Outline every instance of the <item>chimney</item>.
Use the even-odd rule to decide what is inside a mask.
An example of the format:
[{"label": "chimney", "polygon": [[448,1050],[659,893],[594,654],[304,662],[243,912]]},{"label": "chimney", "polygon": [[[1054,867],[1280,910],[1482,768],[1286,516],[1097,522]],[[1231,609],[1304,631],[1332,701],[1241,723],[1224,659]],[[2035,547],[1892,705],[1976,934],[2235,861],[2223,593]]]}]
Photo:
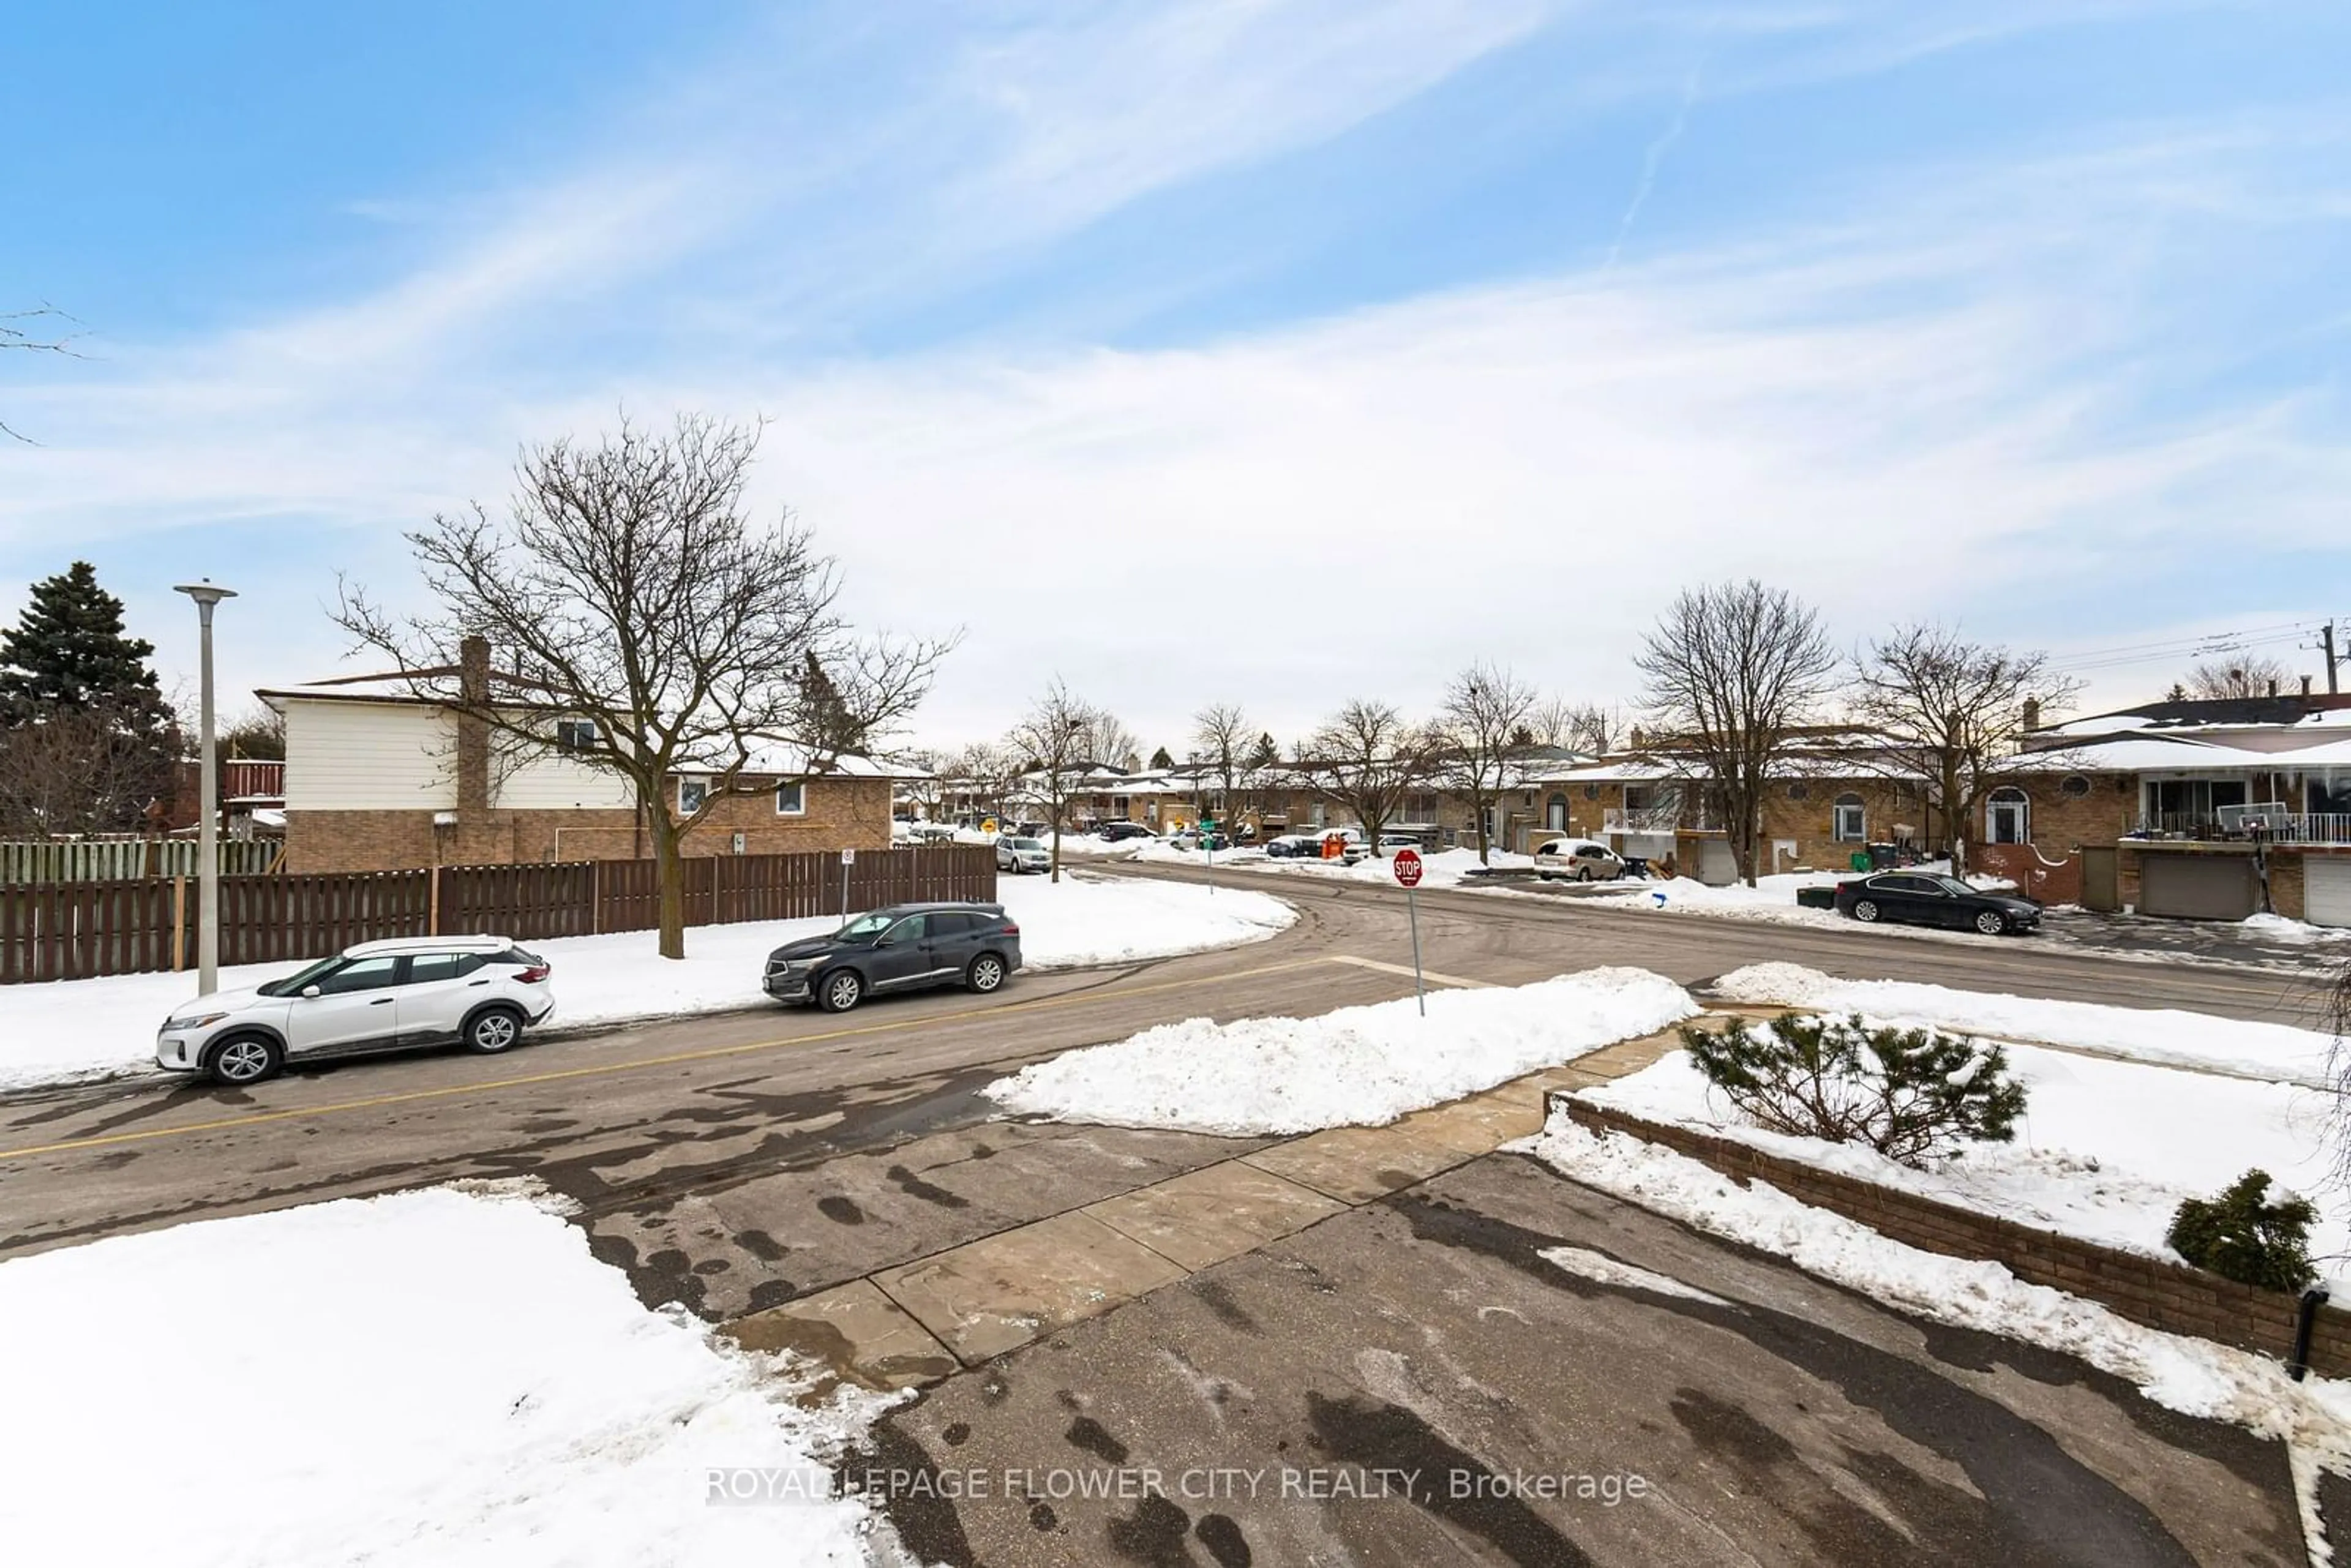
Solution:
[{"label": "chimney", "polygon": [[460,643],[459,681],[460,707],[456,716],[457,809],[463,820],[472,821],[486,814],[489,805],[488,769],[488,724],[479,711],[487,705],[490,692],[490,646],[486,637],[467,636]]},{"label": "chimney", "polygon": [[2312,675],[2305,674],[2300,677],[2300,695],[2306,699],[2311,695],[2312,681]]},{"label": "chimney", "polygon": [[2278,695],[2278,683],[2276,677],[2273,676],[2268,678],[2266,695],[2273,699]]},{"label": "chimney", "polygon": [[2040,729],[2041,706],[2039,699],[2028,696],[2022,703],[2022,727],[2027,733]]}]

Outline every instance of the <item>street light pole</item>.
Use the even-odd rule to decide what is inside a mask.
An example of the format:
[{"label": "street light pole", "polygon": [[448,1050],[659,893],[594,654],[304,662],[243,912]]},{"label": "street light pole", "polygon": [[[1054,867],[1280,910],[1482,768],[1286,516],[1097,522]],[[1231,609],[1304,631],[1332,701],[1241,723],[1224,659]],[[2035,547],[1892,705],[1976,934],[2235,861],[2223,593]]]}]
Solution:
[{"label": "street light pole", "polygon": [[200,730],[199,915],[198,949],[200,994],[208,995],[217,990],[218,943],[218,803],[217,751],[212,630],[214,607],[235,591],[214,586],[207,579],[175,588],[196,601],[200,619]]}]

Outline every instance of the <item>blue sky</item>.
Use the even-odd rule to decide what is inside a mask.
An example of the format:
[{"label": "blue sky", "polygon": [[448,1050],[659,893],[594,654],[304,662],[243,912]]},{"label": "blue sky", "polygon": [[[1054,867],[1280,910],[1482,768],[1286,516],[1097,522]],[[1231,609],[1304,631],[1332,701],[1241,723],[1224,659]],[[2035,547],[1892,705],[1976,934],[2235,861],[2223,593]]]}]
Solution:
[{"label": "blue sky", "polygon": [[38,153],[0,169],[0,309],[53,303],[80,322],[79,359],[0,353],[0,418],[38,444],[0,443],[0,583],[16,586],[88,555],[178,676],[193,652],[170,583],[202,572],[242,590],[221,623],[224,678],[242,687],[326,674],[342,650],[321,609],[343,571],[397,599],[415,591],[400,531],[473,498],[497,503],[517,444],[684,407],[768,419],[758,502],[793,508],[844,565],[858,617],[901,629],[967,631],[923,725],[940,741],[996,733],[1053,673],[1179,751],[1194,707],[1238,696],[1284,737],[1357,693],[1425,708],[1460,664],[1489,656],[1573,697],[1630,697],[1629,646],[1678,586],[1750,571],[1806,593],[1846,643],[1922,615],[2059,653],[2110,703],[2155,694],[2208,637],[2258,628],[2261,652],[2314,673],[2300,627],[2351,610],[2346,365],[2351,326],[2351,13],[2337,4],[2207,5],[2081,0],[1574,6],[1537,0],[1264,0],[1166,7],[1015,0],[962,5],[424,4],[402,8],[52,6],[15,21],[0,135]]}]

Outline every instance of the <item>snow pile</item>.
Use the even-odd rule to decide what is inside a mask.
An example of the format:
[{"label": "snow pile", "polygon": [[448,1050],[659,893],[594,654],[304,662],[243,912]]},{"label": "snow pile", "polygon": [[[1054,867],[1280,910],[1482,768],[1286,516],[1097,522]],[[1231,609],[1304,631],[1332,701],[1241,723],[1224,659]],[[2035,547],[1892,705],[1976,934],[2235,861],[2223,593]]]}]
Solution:
[{"label": "snow pile", "polygon": [[2259,913],[2238,923],[2238,929],[2254,938],[2298,944],[2316,944],[2351,942],[2351,928],[2325,927],[2269,913]]},{"label": "snow pile", "polygon": [[1592,897],[1592,903],[1670,913],[1727,915],[1781,924],[1846,928],[1854,924],[1834,911],[1802,907],[1794,902],[1799,888],[1829,887],[1855,874],[1849,873],[1811,873],[1762,876],[1752,889],[1740,883],[1716,888],[1685,876],[1611,884],[1625,889]]},{"label": "snow pile", "polygon": [[[1129,962],[1264,940],[1296,919],[1290,906],[1266,894],[1184,883],[1080,879],[1066,870],[1058,884],[1042,876],[999,876],[998,899],[1021,925],[1024,963],[1040,969]],[[837,929],[838,916],[689,927],[684,961],[662,960],[651,930],[527,943],[552,964],[557,1026],[604,1023],[771,1005],[759,987],[768,953],[782,943]],[[154,1034],[164,1019],[195,995],[194,975],[182,972],[0,987],[0,1091],[152,1068]],[[222,989],[244,989],[293,972],[298,963],[235,967],[220,972]]]},{"label": "snow pile", "polygon": [[2274,1359],[2140,1326],[2079,1298],[2020,1281],[1998,1263],[1951,1258],[1914,1249],[1830,1211],[1805,1205],[1760,1181],[1743,1187],[1702,1163],[1635,1138],[1594,1134],[1560,1117],[1538,1137],[1514,1146],[1537,1155],[1568,1176],[1693,1227],[1786,1258],[1800,1269],[1918,1316],[2011,1337],[2074,1356],[2135,1384],[2151,1400],[2188,1415],[2226,1420],[2298,1446],[2336,1469],[2351,1468],[2351,1385],[2322,1378],[2295,1385]]},{"label": "snow pile", "polygon": [[1409,1112],[1479,1092],[1625,1039],[1653,1033],[1698,1011],[1680,987],[1646,970],[1602,967],[1522,987],[1433,991],[1422,1019],[1413,998],[1349,1008],[1311,1019],[1259,1018],[1221,1024],[1201,1018],[1157,1027],[1114,1043],[1071,1051],[990,1084],[985,1092],[1011,1111],[1072,1121],[1174,1128],[1228,1134],[1295,1134],[1344,1124],[1382,1125]]},{"label": "snow pile", "polygon": [[627,1565],[722,1562],[863,1563],[873,1520],[861,1502],[824,1499],[790,1505],[714,1507],[704,1502],[707,1467],[770,1467],[805,1479],[824,1471],[823,1451],[872,1416],[872,1402],[810,1413],[773,1399],[750,1359],[716,1349],[699,1325],[643,1310],[622,1274],[593,1260],[581,1232],[528,1200],[435,1189],[182,1226],[0,1263],[0,1338],[40,1352],[12,1358],[7,1406],[20,1435],[0,1497],[0,1533],[16,1562],[266,1565],[395,1561],[456,1568],[529,1563]]},{"label": "snow pile", "polygon": [[[1197,849],[1188,849],[1161,839],[1127,840],[1102,846],[1108,852],[1133,852],[1126,857],[1141,862],[1176,864],[1198,868],[1210,864],[1211,852]],[[1213,863],[1217,867],[1228,865],[1257,865],[1269,860],[1262,847],[1255,845],[1236,845],[1213,852]]]},{"label": "snow pile", "polygon": [[2263,1074],[2312,1087],[2322,1085],[2331,1036],[2283,1024],[2237,1020],[2178,1009],[2147,1009],[1976,992],[1914,982],[1844,980],[1790,963],[1764,963],[1735,970],[1715,982],[1714,993],[1728,1001],[1782,1004],[1838,1013],[1855,1012],[1886,1022],[1935,1027],[2091,1051],[2143,1061]]},{"label": "snow pile", "polygon": [[[1290,857],[1266,859],[1259,869],[1311,876],[1395,885],[1392,858],[1374,855],[1349,866],[1343,861]],[[1424,887],[1450,887],[1478,884],[1482,879],[1472,874],[1481,866],[1474,847],[1421,852]],[[1495,849],[1489,854],[1488,864],[1493,871],[1528,871],[1535,863],[1532,857]]]},{"label": "snow pile", "polygon": [[[2325,1106],[2315,1096],[2290,1086],[2010,1045],[2010,1069],[2028,1087],[2028,1104],[2011,1144],[1971,1143],[1960,1155],[1918,1171],[1861,1146],[1767,1132],[1748,1124],[1680,1051],[1613,1083],[1580,1092],[1578,1097],[1651,1120],[1695,1125],[1792,1159],[2031,1226],[2177,1261],[2164,1239],[2172,1213],[2186,1197],[2209,1197],[2252,1167],[2264,1167],[2286,1186],[2309,1194],[2325,1186]],[[2338,1202],[2323,1202],[2312,1249],[2319,1257],[2351,1255],[2351,1225]]]}]

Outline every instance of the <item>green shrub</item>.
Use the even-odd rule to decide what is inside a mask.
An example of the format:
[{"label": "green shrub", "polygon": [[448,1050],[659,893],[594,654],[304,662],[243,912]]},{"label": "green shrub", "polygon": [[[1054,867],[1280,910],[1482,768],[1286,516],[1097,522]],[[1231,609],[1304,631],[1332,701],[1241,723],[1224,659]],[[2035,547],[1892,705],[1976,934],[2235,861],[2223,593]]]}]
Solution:
[{"label": "green shrub", "polygon": [[1790,1015],[1775,1019],[1760,1033],[1743,1018],[1719,1032],[1685,1025],[1680,1036],[1697,1067],[1743,1113],[1768,1130],[1839,1143],[1862,1143],[1901,1163],[1917,1166],[1968,1141],[2008,1142],[2025,1103],[2025,1087],[2010,1076],[2003,1047],[1931,1030],[1871,1029],[1858,1015],[1846,1019]]},{"label": "green shrub", "polygon": [[2307,1234],[2317,1215],[2312,1203],[2289,1194],[2273,1202],[2265,1200],[2272,1178],[2262,1169],[2251,1170],[2212,1199],[2189,1198],[2179,1206],[2167,1234],[2167,1242],[2191,1264],[2241,1283],[2281,1291],[2299,1291],[2313,1277]]}]

